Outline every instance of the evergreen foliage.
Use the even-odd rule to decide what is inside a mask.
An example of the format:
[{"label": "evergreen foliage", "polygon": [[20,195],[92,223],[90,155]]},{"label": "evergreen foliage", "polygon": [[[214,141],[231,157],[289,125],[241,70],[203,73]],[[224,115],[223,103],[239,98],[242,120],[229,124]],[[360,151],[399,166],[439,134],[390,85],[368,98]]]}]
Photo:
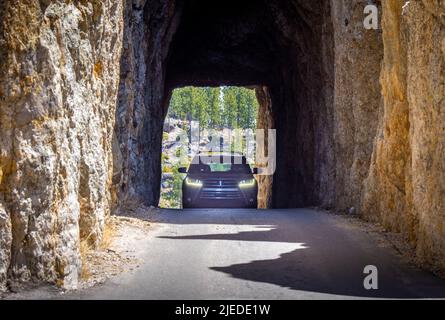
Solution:
[{"label": "evergreen foliage", "polygon": [[169,116],[178,119],[192,121],[199,121],[201,129],[207,128],[218,129],[226,128],[233,129],[256,129],[256,117],[258,109],[258,104],[254,90],[240,87],[219,87],[217,88],[185,87],[174,90],[170,103]]}]

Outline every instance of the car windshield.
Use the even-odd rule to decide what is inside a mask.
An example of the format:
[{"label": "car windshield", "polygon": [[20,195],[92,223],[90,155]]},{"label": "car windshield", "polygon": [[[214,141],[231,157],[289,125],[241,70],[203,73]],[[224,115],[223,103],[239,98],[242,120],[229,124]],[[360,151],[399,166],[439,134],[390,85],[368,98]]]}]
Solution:
[{"label": "car windshield", "polygon": [[189,173],[234,173],[247,174],[252,173],[251,168],[244,157],[229,157],[227,160],[227,157],[202,157],[198,157],[194,159],[194,160],[189,169]]}]

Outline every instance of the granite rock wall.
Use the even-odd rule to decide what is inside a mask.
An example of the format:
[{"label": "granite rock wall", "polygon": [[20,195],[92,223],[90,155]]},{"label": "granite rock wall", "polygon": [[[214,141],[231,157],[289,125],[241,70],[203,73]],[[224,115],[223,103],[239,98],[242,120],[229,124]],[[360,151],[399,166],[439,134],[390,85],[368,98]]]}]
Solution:
[{"label": "granite rock wall", "polygon": [[21,1],[1,0],[0,77],[0,284],[4,290],[7,278],[56,282],[67,288],[76,287],[81,266],[80,251],[80,241],[86,241],[93,247],[100,243],[105,219],[110,210],[110,189],[112,173],[112,145],[115,105],[119,80],[119,62],[121,50],[123,23],[123,1],[55,1],[31,0]]}]

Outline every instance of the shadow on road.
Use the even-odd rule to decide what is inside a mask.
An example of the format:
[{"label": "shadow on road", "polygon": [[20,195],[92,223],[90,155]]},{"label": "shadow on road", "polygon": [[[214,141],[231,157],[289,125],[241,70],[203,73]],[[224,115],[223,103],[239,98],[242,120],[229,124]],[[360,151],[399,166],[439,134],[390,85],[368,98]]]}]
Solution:
[{"label": "shadow on road", "polygon": [[[308,210],[300,212],[276,211],[255,213],[238,212],[227,216],[218,214],[212,215],[204,211],[187,215],[187,213],[168,214],[165,223],[182,224],[228,224],[252,226],[255,230],[246,232],[164,237],[159,238],[172,240],[191,241],[202,240],[213,241],[267,242],[304,244],[304,248],[281,254],[278,259],[264,260],[256,260],[228,266],[209,266],[211,270],[225,273],[234,278],[277,285],[294,290],[357,297],[382,298],[445,298],[445,281],[430,274],[404,264],[391,248],[379,246],[374,239],[363,231],[354,228],[346,229],[334,224],[325,215]],[[378,267],[379,275],[379,290],[365,290],[363,284],[365,276],[363,270],[366,265],[374,265]]]}]

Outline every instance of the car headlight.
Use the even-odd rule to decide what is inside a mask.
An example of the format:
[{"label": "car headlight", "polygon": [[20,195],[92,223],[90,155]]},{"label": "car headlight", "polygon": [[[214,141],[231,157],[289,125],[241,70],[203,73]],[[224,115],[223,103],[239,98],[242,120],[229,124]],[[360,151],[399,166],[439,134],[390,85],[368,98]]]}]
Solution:
[{"label": "car headlight", "polygon": [[203,182],[201,180],[189,178],[186,178],[185,182],[187,183],[185,184],[195,187],[201,187],[203,186]]},{"label": "car headlight", "polygon": [[254,179],[250,179],[248,180],[244,180],[240,181],[239,186],[241,188],[247,188],[255,186],[256,180]]}]

